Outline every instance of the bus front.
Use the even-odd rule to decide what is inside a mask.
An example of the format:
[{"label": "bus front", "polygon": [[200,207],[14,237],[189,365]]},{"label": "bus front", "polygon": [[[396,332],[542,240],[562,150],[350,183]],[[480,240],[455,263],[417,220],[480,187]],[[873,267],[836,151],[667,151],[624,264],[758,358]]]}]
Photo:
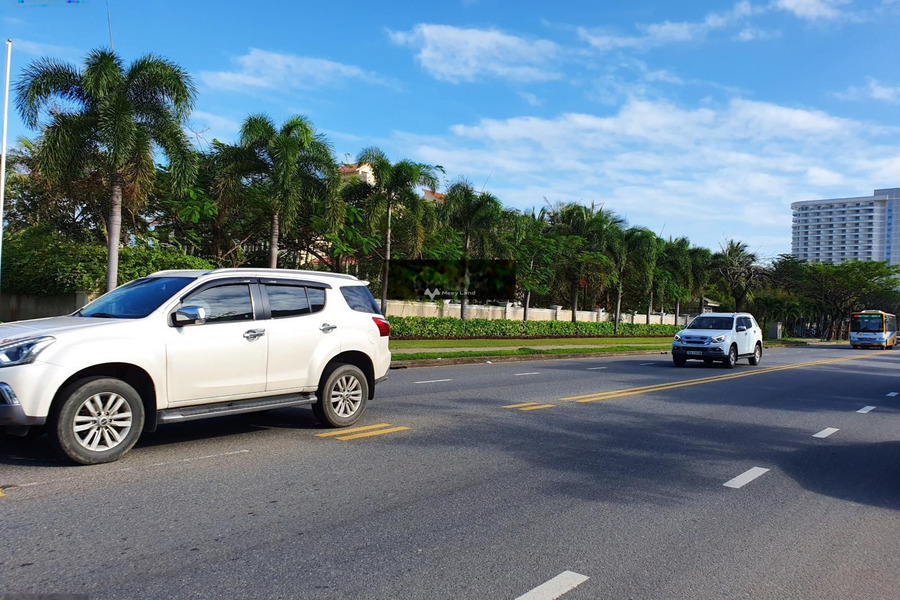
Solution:
[{"label": "bus front", "polygon": [[851,314],[850,325],[850,343],[853,348],[861,348],[876,347],[883,348],[887,347],[889,343],[886,337],[885,324],[885,316],[882,312],[860,312]]}]

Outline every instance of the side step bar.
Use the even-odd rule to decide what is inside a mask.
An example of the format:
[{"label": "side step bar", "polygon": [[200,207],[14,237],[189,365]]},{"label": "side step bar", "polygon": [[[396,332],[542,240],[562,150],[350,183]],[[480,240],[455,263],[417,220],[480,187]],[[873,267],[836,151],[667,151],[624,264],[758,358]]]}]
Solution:
[{"label": "side step bar", "polygon": [[181,408],[166,409],[158,411],[156,420],[157,424],[166,424],[189,421],[207,418],[232,415],[281,408],[312,404],[317,401],[315,394],[311,393],[304,394],[288,394],[243,400],[201,405]]}]

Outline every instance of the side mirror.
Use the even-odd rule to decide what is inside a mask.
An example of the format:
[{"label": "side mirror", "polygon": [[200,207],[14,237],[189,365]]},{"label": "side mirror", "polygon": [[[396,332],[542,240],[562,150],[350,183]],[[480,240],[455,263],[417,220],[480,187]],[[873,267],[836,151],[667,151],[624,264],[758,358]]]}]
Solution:
[{"label": "side mirror", "polygon": [[204,308],[199,306],[184,306],[177,309],[174,314],[173,323],[176,327],[180,327],[188,325],[201,325],[205,323],[206,319],[206,312]]},{"label": "side mirror", "polygon": [[737,332],[742,332],[747,330],[747,327],[744,325],[738,325],[736,329]]}]

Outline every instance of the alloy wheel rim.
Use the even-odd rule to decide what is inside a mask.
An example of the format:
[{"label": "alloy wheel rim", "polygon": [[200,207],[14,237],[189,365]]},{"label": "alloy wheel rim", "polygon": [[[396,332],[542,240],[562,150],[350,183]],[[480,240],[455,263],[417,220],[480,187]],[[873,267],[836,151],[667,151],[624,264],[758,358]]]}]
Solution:
[{"label": "alloy wheel rim", "polygon": [[124,397],[113,392],[105,392],[92,395],[83,402],[76,412],[72,425],[75,438],[83,448],[95,452],[111,450],[124,442],[133,425],[133,416],[130,406]]},{"label": "alloy wheel rim", "polygon": [[354,376],[350,375],[346,375],[339,378],[335,383],[332,389],[331,396],[331,404],[336,414],[340,417],[349,417],[356,413],[362,402],[362,387],[360,381]]}]

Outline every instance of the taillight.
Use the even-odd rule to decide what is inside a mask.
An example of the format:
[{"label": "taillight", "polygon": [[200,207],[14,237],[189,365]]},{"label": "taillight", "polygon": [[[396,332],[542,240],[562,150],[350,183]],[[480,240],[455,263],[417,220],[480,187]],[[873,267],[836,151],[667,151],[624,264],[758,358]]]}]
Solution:
[{"label": "taillight", "polygon": [[373,320],[377,326],[381,337],[385,337],[389,336],[390,332],[390,323],[386,320],[380,317],[373,317]]}]

